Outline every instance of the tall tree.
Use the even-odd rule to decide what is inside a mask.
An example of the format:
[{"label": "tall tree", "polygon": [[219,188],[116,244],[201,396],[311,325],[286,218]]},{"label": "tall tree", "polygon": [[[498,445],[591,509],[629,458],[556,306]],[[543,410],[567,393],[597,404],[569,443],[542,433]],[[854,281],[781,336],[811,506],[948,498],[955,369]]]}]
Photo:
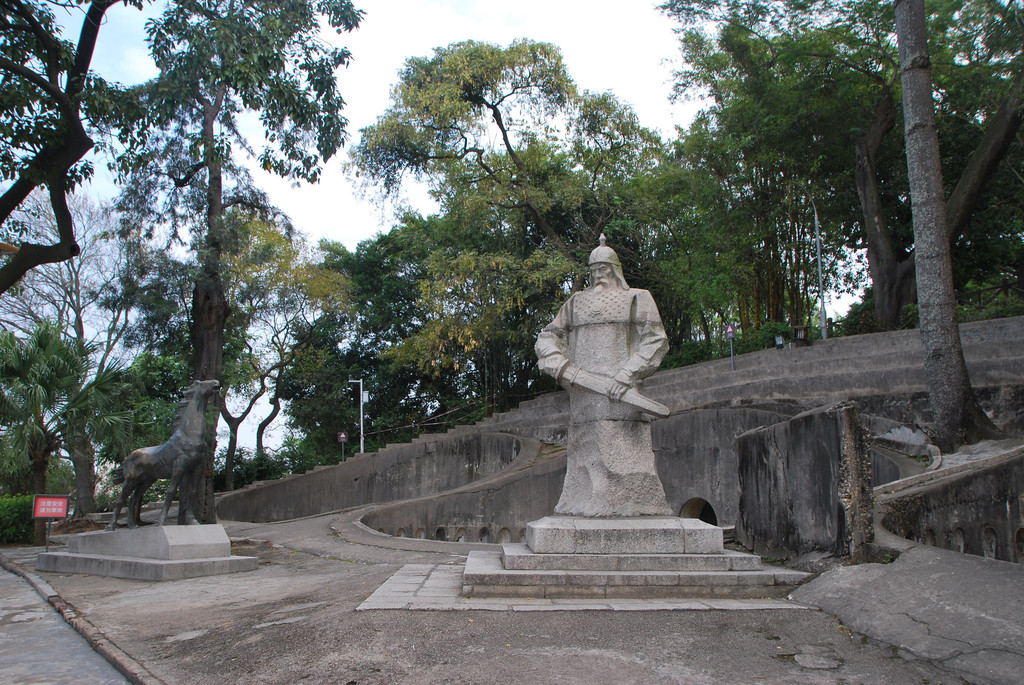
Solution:
[{"label": "tall tree", "polygon": [[595,245],[597,236],[612,217],[611,207],[599,201],[595,188],[604,185],[606,178],[635,172],[654,164],[661,144],[656,135],[640,127],[633,112],[609,95],[580,94],[566,70],[559,50],[553,45],[522,40],[505,47],[469,41],[437,49],[431,57],[409,59],[401,72],[392,107],[363,133],[353,155],[356,170],[387,193],[397,190],[406,174],[424,177],[448,213],[481,214],[481,209],[504,215],[488,229],[478,223],[475,233],[512,231],[535,247],[547,246],[577,260]]},{"label": "tall tree", "polygon": [[[877,317],[883,328],[896,327],[902,307],[914,300],[914,251],[909,222],[901,140],[891,134],[900,119],[899,75],[892,4],[886,0],[832,0],[765,2],[690,0],[670,0],[661,7],[683,23],[684,58],[690,61],[705,59],[713,53],[704,27],[715,26],[723,37],[739,31],[764,44],[777,61],[816,66],[825,79],[841,79],[845,85],[839,95],[855,97],[828,136],[846,135],[854,156],[848,155],[861,206],[858,246],[866,248]],[[957,145],[955,152],[950,145],[944,160],[957,182],[947,190],[948,237],[962,251],[984,244],[991,248],[993,240],[979,238],[982,232],[997,233],[996,226],[1006,224],[1006,202],[1002,222],[970,221],[975,209],[990,203],[991,182],[997,172],[1010,173],[1001,163],[1012,148],[1024,111],[1024,41],[1018,3],[1001,3],[988,0],[958,0],[928,5],[930,28],[940,45],[941,99],[940,137],[945,130]],[[690,69],[682,70],[679,86],[688,87]],[[988,249],[989,256],[1000,251]]]},{"label": "tall tree", "polygon": [[934,439],[942,451],[952,451],[958,444],[974,442],[984,437],[992,437],[998,432],[978,405],[971,387],[961,345],[956,317],[956,299],[954,291],[938,139],[932,97],[932,83],[924,8],[924,0],[895,0],[896,29],[899,37],[899,49],[907,147],[907,157],[913,214],[921,337],[924,349],[924,361],[931,403],[935,414]]},{"label": "tall tree", "polygon": [[310,252],[303,238],[294,235],[291,239],[274,225],[243,216],[232,217],[241,224],[236,231],[235,245],[225,254],[227,297],[233,311],[234,326],[242,333],[244,349],[232,359],[234,381],[230,399],[239,409],[232,413],[227,400],[220,413],[229,427],[229,442],[225,455],[225,489],[232,489],[234,460],[238,438],[238,430],[262,398],[266,397],[272,411],[259,422],[256,435],[256,456],[265,453],[265,433],[282,410],[278,385],[284,370],[295,361],[297,350],[305,344],[315,318],[328,312],[336,315],[343,313],[346,300],[347,281],[343,275],[312,263]]},{"label": "tall tree", "polygon": [[[224,250],[231,237],[223,213],[236,204],[270,211],[260,193],[254,191],[234,159],[232,144],[248,152],[249,145],[239,127],[238,115],[246,111],[258,113],[267,141],[258,161],[265,170],[298,181],[317,182],[322,164],[334,154],[346,139],[346,120],[341,113],[344,102],[337,88],[336,71],[351,58],[347,49],[330,47],[319,38],[322,20],[339,33],[357,28],[362,16],[350,0],[305,0],[283,3],[276,0],[203,0],[172,4],[148,26],[148,41],[160,75],[142,88],[151,126],[157,133],[146,153],[125,160],[134,173],[122,206],[130,210],[136,223],[165,222],[175,229],[184,224],[191,228],[198,266],[192,300],[192,337],[195,379],[223,381],[225,329],[230,309],[225,293]],[[213,521],[212,474],[216,426],[209,433],[210,447],[199,515]]]},{"label": "tall tree", "polygon": [[4,94],[0,106],[0,182],[12,181],[0,196],[0,229],[6,238],[19,238],[17,228],[9,224],[13,213],[35,188],[46,187],[58,230],[55,243],[22,242],[17,252],[0,266],[0,294],[7,292],[26,272],[42,264],[66,261],[81,253],[66,193],[91,173],[91,165],[80,162],[94,144],[93,133],[87,129],[87,118],[93,125],[114,124],[130,139],[137,112],[130,99],[121,99],[119,88],[110,86],[90,72],[93,53],[107,10],[120,3],[142,8],[142,0],[99,0],[71,3],[87,5],[77,46],[62,39],[53,11],[70,3],[40,0],[3,0],[0,4],[0,89]]},{"label": "tall tree", "polygon": [[[624,191],[631,179],[655,170],[666,161],[659,136],[641,126],[631,109],[609,94],[580,93],[567,72],[559,50],[553,45],[522,40],[503,46],[468,41],[437,49],[430,57],[408,59],[394,92],[392,106],[363,135],[353,154],[355,170],[386,193],[397,191],[408,174],[426,179],[442,211],[419,225],[429,249],[419,267],[424,273],[416,303],[427,316],[418,328],[386,353],[390,361],[404,360],[437,374],[460,378],[473,397],[487,398],[499,408],[524,396],[539,379],[533,369],[532,337],[550,317],[565,277],[571,286],[581,283],[582,265],[601,232],[608,231],[624,260],[635,264],[650,258],[647,226],[626,219],[637,196]],[[403,240],[414,234],[409,225],[402,227]]]},{"label": "tall tree", "polygon": [[[58,327],[42,323],[24,340],[9,331],[0,331],[0,422],[10,434],[15,448],[27,456],[32,465],[33,489],[36,494],[46,494],[46,473],[50,458],[84,430],[94,440],[129,430],[133,419],[129,413],[115,409],[117,400],[127,390],[124,375],[117,366],[110,366],[87,381],[89,362],[88,350],[76,341],[64,339]],[[45,523],[37,519],[35,527],[35,545],[45,542]]]}]

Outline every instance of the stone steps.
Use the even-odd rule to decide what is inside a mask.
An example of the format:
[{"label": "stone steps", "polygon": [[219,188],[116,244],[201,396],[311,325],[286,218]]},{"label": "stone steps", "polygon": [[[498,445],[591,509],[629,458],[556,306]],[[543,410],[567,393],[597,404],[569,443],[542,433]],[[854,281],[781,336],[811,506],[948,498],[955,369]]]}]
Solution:
[{"label": "stone steps", "polygon": [[[802,348],[768,349],[737,356],[735,372],[728,358],[660,372],[645,380],[641,392],[676,411],[719,404],[739,399],[814,403],[840,397],[910,394],[927,390],[919,330],[908,330],[828,339]],[[1024,382],[1024,316],[961,325],[960,332],[972,384],[977,388]],[[455,436],[487,431],[511,433],[536,438],[544,442],[563,443],[569,419],[567,393],[553,392],[521,403],[516,409],[487,418],[475,424],[457,426],[446,433]],[[425,434],[416,441],[437,439],[437,434]]]},{"label": "stone steps", "polygon": [[502,553],[503,566],[506,570],[525,571],[556,570],[575,571],[649,571],[653,572],[672,571],[700,572],[745,571],[761,571],[763,567],[760,556],[727,550],[717,554],[640,554],[620,555],[598,554],[535,554],[523,543],[504,543]]},{"label": "stone steps", "polygon": [[503,543],[501,552],[471,551],[463,575],[463,597],[607,598],[726,597],[736,598],[775,597],[787,594],[791,588],[808,578],[808,574],[787,569],[763,567],[760,556],[723,549],[723,529],[698,520],[673,517],[626,517],[596,518],[554,515],[527,524],[526,544]]},{"label": "stone steps", "polygon": [[775,567],[766,567],[759,570],[690,571],[654,570],[615,571],[607,570],[507,570],[502,564],[502,553],[473,551],[468,557],[463,576],[463,596],[468,598],[485,597],[524,597],[553,599],[562,598],[704,598],[711,597],[744,598],[783,597],[798,584],[809,578],[809,574]]},{"label": "stone steps", "polygon": [[[737,357],[735,372],[728,358],[660,372],[645,381],[642,389],[644,394],[677,410],[726,402],[739,398],[808,400],[818,398],[869,396],[879,394],[910,394],[927,390],[919,330],[891,332],[820,340],[810,347],[762,350]],[[1019,344],[1024,332],[1024,316],[1009,319],[961,325],[961,334],[972,383],[976,387],[1001,385],[1010,382],[1024,382],[1024,345]],[[488,418],[484,424],[494,430],[527,433],[537,427],[557,425],[557,419],[568,422],[568,402],[565,393],[556,392],[521,403],[516,410]],[[1008,379],[1007,369],[1020,370]]]}]

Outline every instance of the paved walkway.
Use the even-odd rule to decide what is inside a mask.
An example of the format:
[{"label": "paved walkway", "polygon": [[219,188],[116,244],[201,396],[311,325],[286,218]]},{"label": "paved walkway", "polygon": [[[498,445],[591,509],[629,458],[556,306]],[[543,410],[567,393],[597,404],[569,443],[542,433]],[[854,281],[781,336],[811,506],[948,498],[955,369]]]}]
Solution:
[{"label": "paved walkway", "polygon": [[1024,669],[1024,566],[909,543],[895,563],[840,567],[798,588],[789,600],[469,600],[459,597],[461,567],[468,551],[489,546],[390,538],[361,527],[350,512],[270,524],[224,522],[236,554],[257,555],[260,567],[251,572],[157,583],[84,575],[35,573],[36,548],[0,549],[0,562],[31,582],[0,572],[0,683],[126,682],[89,647],[90,643],[134,683],[218,684],[228,682],[421,683],[742,683],[1019,683]]},{"label": "paved walkway", "polygon": [[108,661],[94,651],[88,642],[64,621],[60,616],[25,579],[5,570],[0,570],[0,682],[10,685],[25,683],[44,685],[78,682],[99,685],[114,685],[128,682]]},{"label": "paved walkway", "polygon": [[[896,659],[890,646],[854,632],[826,611],[801,609],[794,603],[632,601],[588,607],[578,601],[546,606],[522,600],[505,607],[469,605],[455,597],[456,575],[464,558],[451,543],[411,550],[394,549],[395,540],[369,536],[342,526],[344,517],[331,515],[277,524],[225,523],[239,554],[255,554],[261,561],[256,572],[156,583],[81,575],[42,574],[79,623],[106,641],[108,655],[139,683],[309,682],[370,684],[377,683],[630,683],[962,683],[961,675],[908,652]],[[31,574],[35,550],[3,550],[3,555]],[[380,610],[374,603],[397,599],[412,610]],[[78,660],[51,659],[57,670]],[[972,682],[1017,682],[1013,680],[976,680]],[[908,576],[908,588],[921,581]],[[45,682],[63,682],[60,674]]]}]

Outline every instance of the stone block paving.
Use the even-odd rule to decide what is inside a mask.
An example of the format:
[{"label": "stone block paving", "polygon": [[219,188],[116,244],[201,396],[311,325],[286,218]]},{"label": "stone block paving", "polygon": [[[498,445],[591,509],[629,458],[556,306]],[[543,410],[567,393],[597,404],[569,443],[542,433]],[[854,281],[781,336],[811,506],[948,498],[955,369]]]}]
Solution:
[{"label": "stone block paving", "polygon": [[589,611],[600,610],[623,611],[695,611],[718,610],[734,611],[753,610],[803,610],[811,608],[795,602],[783,599],[595,599],[493,598],[466,598],[461,596],[464,566],[460,564],[405,564],[357,607],[357,611],[378,610],[422,610],[445,611],[481,610],[496,611]]}]

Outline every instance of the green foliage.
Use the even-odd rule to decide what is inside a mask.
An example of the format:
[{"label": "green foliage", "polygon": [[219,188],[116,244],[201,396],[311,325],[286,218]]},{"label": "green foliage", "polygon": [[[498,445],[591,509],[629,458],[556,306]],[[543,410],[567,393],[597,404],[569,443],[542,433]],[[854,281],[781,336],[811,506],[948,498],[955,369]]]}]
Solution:
[{"label": "green foliage", "polygon": [[537,333],[553,317],[554,303],[565,296],[566,284],[571,282],[576,267],[554,251],[538,250],[521,259],[507,253],[493,252],[482,254],[469,250],[456,253],[437,250],[428,257],[425,277],[419,284],[419,303],[428,315],[421,329],[389,350],[385,356],[401,364],[414,364],[427,373],[454,372],[458,375],[475,372],[484,376],[475,383],[466,382],[467,387],[488,383],[487,373],[501,375],[502,381],[490,380],[496,385],[482,393],[506,397],[512,393],[525,392],[531,370],[535,363],[532,349]]},{"label": "green foliage", "polygon": [[31,544],[33,537],[33,521],[32,517],[33,495],[12,495],[0,494],[0,544]]},{"label": "green foliage", "polygon": [[30,493],[32,488],[30,464],[23,454],[13,449],[9,435],[6,431],[0,434],[0,494],[8,495]]},{"label": "green foliage", "polygon": [[[276,479],[290,472],[286,460],[274,453],[264,452],[254,453],[246,448],[239,448],[235,454],[232,473],[233,479],[233,488],[240,488],[257,481],[271,480]],[[214,477],[214,488],[222,492],[225,488],[225,467],[224,452],[218,455]]]},{"label": "green foliage", "polygon": [[512,159],[486,159],[495,152],[488,129],[493,121],[500,129],[506,151],[550,140],[549,121],[563,111],[576,91],[565,71],[560,52],[552,45],[521,40],[504,49],[494,45],[469,41],[437,49],[432,57],[408,59],[394,94],[395,104],[374,125],[363,130],[361,140],[353,154],[357,169],[382,185],[386,192],[397,190],[406,172],[430,177],[451,176],[460,166],[463,174],[477,174],[482,170],[499,183],[506,183],[521,172]]},{"label": "green foliage", "polygon": [[[125,197],[124,204],[137,214],[146,209],[174,222],[198,219],[180,212],[197,198],[190,190],[207,182],[197,170],[216,175],[222,167],[243,182],[246,174],[232,163],[236,149],[250,148],[238,126],[238,116],[246,111],[258,113],[266,144],[257,159],[264,170],[293,180],[317,181],[323,164],[345,142],[347,121],[343,115],[344,101],[337,88],[336,71],[351,59],[348,49],[331,46],[318,38],[323,18],[338,33],[355,29],[363,16],[349,0],[300,1],[283,3],[264,0],[205,0],[195,3],[170,3],[159,17],[147,23],[147,38],[160,75],[137,91],[145,107],[150,133],[144,149],[130,151],[120,159],[121,172],[146,185]],[[238,189],[250,197],[249,206],[261,206],[257,196],[243,184]],[[220,132],[213,139],[203,120],[215,121]],[[161,211],[153,203],[159,198],[165,203]]]},{"label": "green foliage", "polygon": [[[840,277],[832,269],[843,246],[866,251],[885,301],[877,303],[885,326],[907,325],[898,319],[903,289],[894,286],[896,266],[912,258],[913,248],[905,152],[901,133],[895,29],[892,2],[783,1],[779,2],[712,2],[708,0],[669,0],[660,7],[681,23],[682,68],[677,74],[676,97],[705,98],[709,105],[682,138],[686,158],[714,170],[722,180],[730,210],[740,210],[729,229],[738,236],[738,263],[750,268],[737,274],[740,319],[747,330],[747,319],[799,321],[805,317],[809,258],[797,246],[806,244],[807,219],[794,222],[794,209],[806,215],[806,194],[816,198],[825,238],[826,287]],[[1024,38],[1018,5],[964,0],[928,4],[929,40],[947,196],[953,198],[959,183],[968,178],[983,136],[997,122],[996,110],[1002,105],[1019,108]],[[1022,242],[1019,164],[1024,151],[1017,137],[981,193],[969,192],[980,199],[954,248],[956,288],[1013,264]]]},{"label": "green foliage", "polygon": [[[0,495],[19,495],[33,492],[32,465],[23,452],[12,450],[9,439],[9,433],[0,433]],[[73,468],[69,462],[63,459],[51,459],[47,469],[47,488],[50,493],[71,493],[75,491],[75,480]]]},{"label": "green foliage", "polygon": [[965,306],[958,308],[958,322],[962,322],[994,319],[1024,315],[1024,297],[1018,296],[1007,296],[994,298],[987,303],[979,306]]},{"label": "green foliage", "polygon": [[713,360],[728,355],[728,344],[723,345],[719,342],[703,341],[694,341],[692,342],[684,342],[671,348],[662,363],[661,368],[666,369],[677,368]]},{"label": "green foliage", "polygon": [[9,331],[0,331],[0,389],[4,390],[0,403],[0,424],[9,430],[11,448],[25,455],[30,462],[44,465],[63,442],[73,439],[76,430],[83,430],[98,442],[104,439],[122,441],[131,423],[131,414],[115,409],[115,402],[128,386],[126,375],[116,366],[110,366],[89,378],[89,348],[78,340],[66,340],[57,328],[49,324],[41,324],[23,341]]},{"label": "green foliage", "polygon": [[[108,84],[90,71],[91,60],[106,11],[114,5],[141,7],[143,1],[70,3],[53,0],[28,0],[0,3],[0,80],[3,94],[0,98],[0,163],[0,236],[22,242],[16,255],[0,263],[0,294],[9,290],[30,270],[42,264],[67,261],[81,253],[68,205],[67,193],[92,175],[92,164],[81,160],[94,145],[94,137],[117,135],[123,145],[130,145],[142,119],[136,101],[120,86]],[[42,244],[24,240],[23,228],[11,215],[34,190],[45,185],[60,229],[54,243]],[[76,46],[64,40],[54,15],[78,4],[86,5]]]}]

